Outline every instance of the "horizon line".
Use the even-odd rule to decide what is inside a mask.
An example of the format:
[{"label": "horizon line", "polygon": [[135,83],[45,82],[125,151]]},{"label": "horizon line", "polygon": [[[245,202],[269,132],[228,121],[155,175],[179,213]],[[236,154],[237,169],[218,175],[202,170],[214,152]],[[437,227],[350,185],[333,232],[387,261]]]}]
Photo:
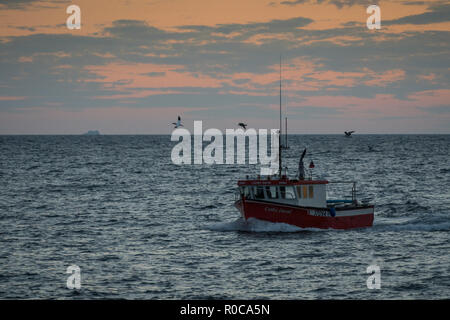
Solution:
[{"label": "horizon line", "polygon": [[[101,133],[97,135],[90,135],[83,133],[78,134],[72,133],[6,133],[6,134],[0,132],[0,136],[87,136],[91,137],[100,136],[158,136],[169,136],[173,133],[105,133]],[[373,135],[450,135],[450,132],[446,133],[366,133],[352,134],[352,136]],[[288,136],[307,135],[344,135],[344,133],[288,133]],[[193,133],[192,136],[196,136]]]}]

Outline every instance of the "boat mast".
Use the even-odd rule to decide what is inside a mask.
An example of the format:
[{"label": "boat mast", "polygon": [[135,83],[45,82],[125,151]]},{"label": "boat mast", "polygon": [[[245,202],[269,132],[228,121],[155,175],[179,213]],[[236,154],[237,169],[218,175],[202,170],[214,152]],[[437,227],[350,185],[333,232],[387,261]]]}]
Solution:
[{"label": "boat mast", "polygon": [[281,179],[282,173],[282,148],[281,143],[282,125],[282,117],[281,108],[282,104],[281,89],[281,54],[280,57],[280,104],[279,111],[280,115],[279,122],[279,175]]},{"label": "boat mast", "polygon": [[284,142],[283,149],[287,149],[289,148],[288,143],[288,132],[287,117],[287,113],[288,115],[287,109],[288,105],[287,98],[285,98],[285,125]]},{"label": "boat mast", "polygon": [[287,150],[288,146],[288,142],[287,129],[287,115],[285,118],[285,146],[284,146]]}]

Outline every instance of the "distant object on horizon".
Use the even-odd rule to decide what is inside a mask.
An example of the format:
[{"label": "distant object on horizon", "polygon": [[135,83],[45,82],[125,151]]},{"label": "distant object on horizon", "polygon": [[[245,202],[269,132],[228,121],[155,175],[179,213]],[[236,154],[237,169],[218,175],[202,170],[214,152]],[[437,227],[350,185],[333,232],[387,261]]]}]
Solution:
[{"label": "distant object on horizon", "polygon": [[347,131],[349,132],[345,131],[345,136],[347,137],[351,137],[352,133],[356,132],[354,131]]},{"label": "distant object on horizon", "polygon": [[181,124],[181,118],[182,117],[178,116],[178,119],[176,123],[175,122],[171,124],[175,125],[175,127],[173,128],[178,128],[184,125]]},{"label": "distant object on horizon", "polygon": [[237,124],[245,130],[246,130],[246,128],[247,124],[241,122]]},{"label": "distant object on horizon", "polygon": [[100,132],[97,130],[89,130],[89,131],[83,134],[84,135],[100,135]]}]

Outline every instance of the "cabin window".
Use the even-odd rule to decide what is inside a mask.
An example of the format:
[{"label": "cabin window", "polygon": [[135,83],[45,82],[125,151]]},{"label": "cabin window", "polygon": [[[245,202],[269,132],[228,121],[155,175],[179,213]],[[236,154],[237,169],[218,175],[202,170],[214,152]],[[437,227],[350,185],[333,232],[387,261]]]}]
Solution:
[{"label": "cabin window", "polygon": [[255,195],[255,199],[262,199],[266,198],[264,196],[264,191],[263,186],[257,186],[256,189]]},{"label": "cabin window", "polygon": [[252,198],[251,197],[250,188],[246,186],[245,188],[244,186],[243,194],[246,199]]},{"label": "cabin window", "polygon": [[271,199],[277,199],[278,197],[278,191],[276,186],[266,186],[266,193],[268,198]]},{"label": "cabin window", "polygon": [[302,198],[301,190],[301,186],[296,186],[297,192],[299,198]]},{"label": "cabin window", "polygon": [[[293,186],[286,186],[285,189],[285,199],[289,200],[293,200],[296,199],[295,192],[295,190]],[[282,188],[284,187],[279,187]]]},{"label": "cabin window", "polygon": [[295,195],[295,190],[293,186],[280,186],[280,190],[281,198],[284,199],[288,200],[292,200],[296,198]]},{"label": "cabin window", "polygon": [[314,188],[311,184],[309,187],[309,198],[313,198],[314,196]]},{"label": "cabin window", "polygon": [[307,198],[308,196],[307,190],[307,186],[303,186],[302,188],[303,194],[303,198]]},{"label": "cabin window", "polygon": [[280,190],[281,198],[284,199],[285,199],[286,191],[285,186],[280,186]]}]

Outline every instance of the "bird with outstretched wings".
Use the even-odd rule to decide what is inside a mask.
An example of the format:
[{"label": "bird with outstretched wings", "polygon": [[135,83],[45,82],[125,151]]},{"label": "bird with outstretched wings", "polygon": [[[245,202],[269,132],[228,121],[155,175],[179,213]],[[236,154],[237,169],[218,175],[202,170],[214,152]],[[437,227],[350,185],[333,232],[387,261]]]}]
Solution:
[{"label": "bird with outstretched wings", "polygon": [[348,137],[350,137],[352,134],[353,133],[356,131],[345,131],[345,135]]},{"label": "bird with outstretched wings", "polygon": [[171,123],[174,125],[176,126],[173,128],[177,128],[183,126],[181,123],[181,118],[179,115],[178,118],[177,122]]},{"label": "bird with outstretched wings", "polygon": [[237,124],[244,129],[245,130],[246,130],[247,124],[241,122]]}]

